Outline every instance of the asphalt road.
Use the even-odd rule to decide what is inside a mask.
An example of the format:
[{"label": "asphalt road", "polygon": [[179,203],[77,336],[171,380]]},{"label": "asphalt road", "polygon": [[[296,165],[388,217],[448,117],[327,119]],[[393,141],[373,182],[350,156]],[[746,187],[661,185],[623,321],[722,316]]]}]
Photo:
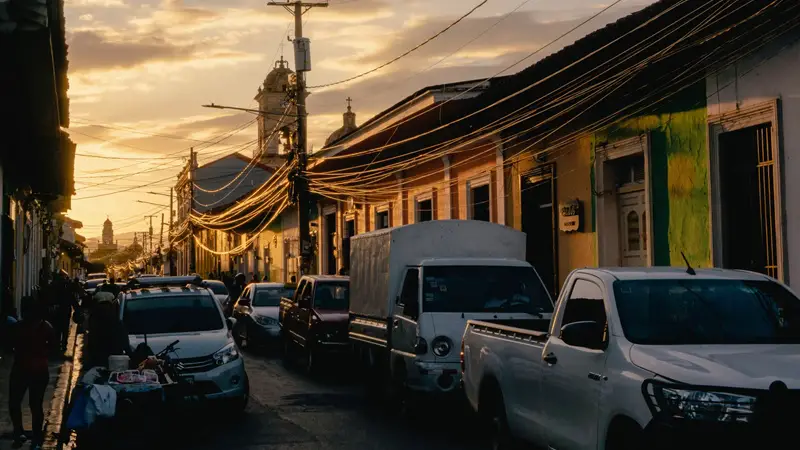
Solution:
[{"label": "asphalt road", "polygon": [[246,353],[245,358],[251,386],[251,398],[245,414],[237,418],[220,417],[218,411],[193,410],[177,420],[170,432],[160,438],[160,444],[151,447],[200,450],[313,449],[404,449],[470,450],[482,448],[476,435],[471,431],[476,429],[473,417],[463,408],[447,404],[430,404],[415,416],[398,414],[385,406],[369,401],[362,387],[341,367],[327,367],[321,375],[310,377],[301,369],[285,363],[276,355]]}]

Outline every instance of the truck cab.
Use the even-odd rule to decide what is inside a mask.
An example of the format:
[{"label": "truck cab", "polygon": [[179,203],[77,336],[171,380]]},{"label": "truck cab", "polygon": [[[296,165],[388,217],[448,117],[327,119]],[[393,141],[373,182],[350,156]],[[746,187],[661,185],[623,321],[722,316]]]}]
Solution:
[{"label": "truck cab", "polygon": [[413,390],[431,393],[448,393],[460,386],[459,349],[467,320],[478,320],[499,323],[513,323],[517,321],[538,320],[548,323],[553,310],[552,301],[541,280],[529,263],[513,259],[495,258],[426,258],[406,268],[397,292],[392,319],[390,335],[393,371],[396,375],[404,377],[404,384]]}]

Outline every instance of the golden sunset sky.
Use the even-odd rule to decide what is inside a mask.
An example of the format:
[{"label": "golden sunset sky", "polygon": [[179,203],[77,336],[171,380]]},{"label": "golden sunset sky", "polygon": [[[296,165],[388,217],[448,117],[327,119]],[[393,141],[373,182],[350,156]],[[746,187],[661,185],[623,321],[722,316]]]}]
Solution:
[{"label": "golden sunset sky", "polygon": [[[253,114],[202,108],[208,103],[254,108],[256,91],[283,51],[288,60],[293,60],[291,43],[286,40],[293,35],[293,19],[283,8],[266,6],[267,0],[66,0],[71,136],[78,145],[75,166],[76,191],[69,216],[85,223],[80,233],[90,238],[99,236],[106,216],[114,222],[116,234],[147,229],[143,215],[163,212],[168,216],[168,209],[136,201],[167,205],[168,194],[193,145],[198,152],[201,164],[238,150],[251,157],[256,133]],[[364,78],[331,88],[312,90],[308,102],[310,148],[319,149],[330,132],[341,127],[346,97],[352,96],[358,124],[424,86],[492,76],[552,40],[607,5],[588,0],[490,0],[475,13],[431,43],[398,62]],[[422,42],[477,5],[481,0],[331,0],[328,8],[314,9],[304,17],[304,34],[311,39],[313,70],[307,74],[307,84],[316,85],[344,79],[378,66]],[[655,0],[626,0],[583,27],[506,73],[514,73],[606,24],[643,7]]]}]

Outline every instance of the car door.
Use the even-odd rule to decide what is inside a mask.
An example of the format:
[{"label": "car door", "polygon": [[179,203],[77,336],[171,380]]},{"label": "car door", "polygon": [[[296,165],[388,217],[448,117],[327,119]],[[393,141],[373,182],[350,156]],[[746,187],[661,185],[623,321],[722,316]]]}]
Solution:
[{"label": "car door", "polygon": [[561,337],[561,327],[570,323],[591,320],[606,324],[605,339],[607,343],[607,314],[601,282],[589,276],[578,276],[573,279],[565,304],[559,312],[550,337],[542,353],[543,375],[541,413],[537,415],[547,433],[546,438],[550,447],[560,450],[583,450],[596,449],[598,412],[602,383],[606,382],[605,372],[606,351],[567,345]]},{"label": "car door", "polygon": [[407,268],[403,278],[403,283],[396,301],[392,318],[390,340],[392,347],[392,352],[403,356],[407,358],[415,358],[414,348],[416,343],[420,293],[420,272],[419,268]]},{"label": "car door", "polygon": [[296,289],[293,296],[291,297],[292,302],[291,306],[287,305],[286,309],[281,309],[280,315],[281,313],[280,321],[282,328],[288,332],[291,328],[297,304],[303,289],[304,289],[306,282],[305,280],[301,280]]},{"label": "car door", "polygon": [[313,304],[313,299],[314,289],[317,283],[308,279],[299,299],[308,299],[306,306],[299,300],[294,315],[292,334],[295,340],[300,346],[305,347],[306,345],[309,328],[311,313],[311,307]]}]

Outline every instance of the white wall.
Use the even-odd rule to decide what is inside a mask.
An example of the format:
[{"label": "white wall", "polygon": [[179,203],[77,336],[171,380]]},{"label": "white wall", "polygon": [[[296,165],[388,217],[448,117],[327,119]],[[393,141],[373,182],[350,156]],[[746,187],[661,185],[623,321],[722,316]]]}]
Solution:
[{"label": "white wall", "polygon": [[777,53],[779,49],[767,49],[761,54],[738,63],[728,68],[717,76],[707,77],[708,115],[716,115],[774,100],[778,97],[781,106],[779,127],[782,135],[782,144],[785,194],[783,211],[786,222],[785,231],[785,244],[788,257],[787,280],[796,286],[800,286],[800,206],[800,135],[800,44],[794,44],[771,58],[766,58]]}]

